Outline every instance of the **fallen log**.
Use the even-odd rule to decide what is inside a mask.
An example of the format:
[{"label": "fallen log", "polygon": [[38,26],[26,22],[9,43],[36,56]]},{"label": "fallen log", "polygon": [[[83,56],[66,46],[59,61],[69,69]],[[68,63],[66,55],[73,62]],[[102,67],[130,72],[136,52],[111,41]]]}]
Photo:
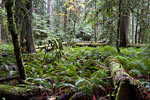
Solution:
[{"label": "fallen log", "polygon": [[[65,46],[69,45],[82,46],[80,47],[85,46],[93,47],[100,46],[105,46],[110,44],[107,43],[102,43],[96,42],[98,43],[90,42],[72,42],[74,43],[63,42],[62,44]],[[146,44],[127,44],[127,47],[136,47],[137,48],[149,46]],[[53,48],[49,45],[43,45],[41,46],[37,46],[36,49],[46,49],[50,50]]]},{"label": "fallen log", "polygon": [[143,91],[143,88],[140,82],[140,81],[137,80],[132,77],[127,73],[126,72],[123,68],[121,64],[116,61],[115,59],[111,58],[109,61],[109,67],[111,72],[112,80],[113,78],[113,83],[115,87],[115,92],[116,90],[115,95],[116,93],[115,100],[148,100],[150,99],[146,99],[145,96],[145,95]]},{"label": "fallen log", "polygon": [[136,47],[137,48],[149,46],[146,44],[127,44],[127,47]]},{"label": "fallen log", "polygon": [[74,44],[77,46],[87,46],[91,47],[102,46],[106,46],[108,44],[106,43],[92,43],[94,42],[89,43],[85,43],[75,42]]},{"label": "fallen log", "polygon": [[[31,98],[41,96],[43,92],[47,91],[48,92],[49,90],[39,88],[41,87],[33,86],[21,86],[23,87],[12,86],[0,84],[0,100],[4,100],[1,98],[5,98],[5,100],[31,100]],[[34,100],[33,98],[32,100]]]},{"label": "fallen log", "polygon": [[0,79],[0,83],[13,80],[16,80],[20,81],[20,77],[19,77],[15,76],[17,77],[12,77],[8,78]]},{"label": "fallen log", "polygon": [[[87,43],[77,42],[70,43],[65,42],[61,43],[65,46],[71,45],[80,46],[82,47],[83,46],[95,47],[98,46],[106,46],[108,44],[106,43],[97,43],[91,42]],[[41,46],[37,46],[36,49],[40,49],[40,50],[44,49],[50,51],[54,49],[55,48],[53,48],[49,45],[43,45]]]}]

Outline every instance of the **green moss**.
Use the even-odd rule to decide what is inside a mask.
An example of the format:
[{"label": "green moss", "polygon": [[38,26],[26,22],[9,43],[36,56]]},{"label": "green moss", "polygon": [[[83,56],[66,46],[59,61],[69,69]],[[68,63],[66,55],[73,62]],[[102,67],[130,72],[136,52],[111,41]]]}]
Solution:
[{"label": "green moss", "polygon": [[7,96],[7,94],[12,95],[16,95],[20,94],[21,96],[21,94],[27,92],[25,91],[30,91],[32,89],[18,87],[6,85],[0,85],[0,94],[4,94],[4,92]]},{"label": "green moss", "polygon": [[7,16],[9,24],[9,30],[12,36],[13,43],[14,47],[14,52],[16,57],[17,63],[18,68],[20,77],[22,80],[25,80],[26,77],[23,63],[22,59],[21,52],[20,48],[18,35],[19,33],[16,26],[15,18],[14,13],[15,15],[14,7],[15,9],[15,4],[16,0],[7,0],[7,1],[5,5],[7,12]]},{"label": "green moss", "polygon": [[0,71],[0,76],[3,77],[7,77],[8,75],[9,74],[5,71]]}]

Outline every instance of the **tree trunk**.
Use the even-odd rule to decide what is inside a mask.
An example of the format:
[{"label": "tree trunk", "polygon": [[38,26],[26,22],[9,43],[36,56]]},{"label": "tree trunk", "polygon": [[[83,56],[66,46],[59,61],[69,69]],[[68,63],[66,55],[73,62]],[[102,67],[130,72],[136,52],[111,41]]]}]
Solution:
[{"label": "tree trunk", "polygon": [[132,12],[132,43],[133,45],[135,41],[135,37],[134,26],[134,14]]},{"label": "tree trunk", "polygon": [[119,0],[119,10],[118,8],[119,12],[118,17],[118,21],[117,34],[116,47],[119,54],[120,52],[119,44],[120,42],[120,22],[121,12],[121,8],[122,0]]},{"label": "tree trunk", "polygon": [[[6,42],[8,38],[8,32],[7,27],[7,23],[6,19],[2,18],[1,19],[1,40],[2,42]],[[4,1],[2,0],[1,4],[1,8],[4,9]]]},{"label": "tree trunk", "polygon": [[131,0],[122,0],[121,7],[121,12],[119,13],[121,13],[120,17],[119,21],[120,19],[120,33],[119,31],[120,35],[120,47],[126,47],[128,42],[128,33],[129,29],[130,15],[130,11],[127,5],[129,5],[130,1]]},{"label": "tree trunk", "polygon": [[32,0],[28,0],[27,5],[26,3],[26,8],[27,8],[29,13],[27,15],[25,18],[27,22],[26,23],[26,33],[27,31],[26,38],[27,42],[26,43],[27,51],[31,53],[34,53],[35,51],[34,41],[33,36],[32,25],[33,27],[32,22]]},{"label": "tree trunk", "polygon": [[[97,22],[95,26],[94,24],[94,32],[95,44],[97,42],[98,38],[98,31]],[[95,12],[97,8],[97,1],[95,0]],[[96,20],[98,17],[98,13],[96,13]]]},{"label": "tree trunk", "polygon": [[97,40],[98,36],[97,32],[98,34],[97,30],[97,26],[94,26],[94,33],[95,43],[96,43],[98,39]]},{"label": "tree trunk", "polygon": [[140,24],[140,28],[138,34],[138,44],[142,43],[141,42],[141,37],[142,29]]},{"label": "tree trunk", "polygon": [[135,36],[135,44],[137,44],[137,40],[138,32],[138,25],[136,21],[136,25]]},{"label": "tree trunk", "polygon": [[46,1],[48,2],[48,6],[47,10],[48,16],[48,27],[50,27],[51,21],[50,20],[51,8],[51,0]]},{"label": "tree trunk", "polygon": [[77,33],[76,32],[76,20],[72,20],[74,21],[73,26],[73,34]]},{"label": "tree trunk", "polygon": [[64,8],[65,13],[64,16],[64,27],[63,31],[66,32],[67,30],[67,10],[68,9]]},{"label": "tree trunk", "polygon": [[145,40],[145,33],[147,29],[147,27],[145,27],[145,29],[141,32],[143,33],[141,39],[141,44],[144,44]]},{"label": "tree trunk", "polygon": [[6,4],[5,5],[7,12],[7,17],[9,25],[8,25],[10,33],[11,33],[12,38],[14,47],[14,51],[16,59],[19,72],[19,75],[22,80],[25,80],[26,77],[23,63],[22,58],[20,47],[19,43],[18,34],[19,36],[18,30],[16,26],[16,24],[14,14],[14,9],[16,0],[7,0]]},{"label": "tree trunk", "polygon": [[[2,21],[2,23],[1,23],[1,40],[3,42],[7,41],[5,40],[5,30],[4,29],[3,21]],[[3,20],[3,19],[2,19]]]},{"label": "tree trunk", "polygon": [[[3,20],[3,18],[1,18],[1,19],[1,41],[3,42],[5,39],[4,33],[5,35],[4,31]],[[0,2],[1,6],[0,6],[3,10],[3,1]]]},{"label": "tree trunk", "polygon": [[33,36],[32,25],[33,27],[32,22],[32,0],[28,0],[25,5],[25,7],[29,10],[27,11],[22,11],[26,14],[24,15],[20,15],[23,16],[24,16],[24,20],[22,24],[23,28],[22,26],[21,35],[21,37],[20,35],[21,39],[21,45],[23,49],[25,47],[27,52],[32,53],[36,52],[35,51],[34,41]]},{"label": "tree trunk", "polygon": [[[58,31],[60,27],[60,16],[58,15],[56,15],[55,18],[56,27],[55,32],[59,32]],[[59,15],[61,12],[60,13],[60,8],[59,5],[56,9],[56,11]],[[60,5],[60,0],[56,0],[57,4]]]}]

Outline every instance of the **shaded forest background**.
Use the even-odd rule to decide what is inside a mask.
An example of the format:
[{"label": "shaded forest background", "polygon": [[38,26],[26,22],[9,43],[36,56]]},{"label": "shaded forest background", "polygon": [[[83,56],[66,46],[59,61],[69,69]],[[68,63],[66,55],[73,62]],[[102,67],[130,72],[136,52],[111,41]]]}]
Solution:
[{"label": "shaded forest background", "polygon": [[[16,0],[14,9],[16,13],[15,14],[16,22],[20,36],[21,45],[23,46],[23,39],[28,44],[27,49],[29,52],[34,51],[34,42],[36,45],[43,41],[47,38],[58,37],[63,39],[63,41],[79,41],[83,40],[86,41],[90,40],[97,41],[106,41],[110,44],[115,44],[117,40],[119,46],[126,47],[128,43],[136,44],[138,43],[140,44],[149,43],[149,0],[142,0],[138,1],[134,0],[104,0],[106,1],[100,0],[101,1],[93,0],[42,0],[44,1],[37,0],[28,2],[27,0],[20,2]],[[5,6],[5,1],[1,2],[1,41],[10,41],[10,37],[8,29]],[[33,35],[35,41],[33,41]],[[33,50],[28,50],[31,49]]]}]

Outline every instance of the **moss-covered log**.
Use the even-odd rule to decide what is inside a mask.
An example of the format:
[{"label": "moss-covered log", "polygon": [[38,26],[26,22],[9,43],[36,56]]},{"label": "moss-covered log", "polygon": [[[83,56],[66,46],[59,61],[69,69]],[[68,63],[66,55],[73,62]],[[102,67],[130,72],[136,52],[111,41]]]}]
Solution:
[{"label": "moss-covered log", "polygon": [[[69,45],[82,46],[96,47],[97,46],[106,46],[108,44],[106,43],[100,43],[86,42],[85,43],[83,42],[84,43],[80,42],[69,43],[67,42],[63,42],[62,44],[66,46]],[[41,49],[44,48],[42,49],[47,48],[51,49],[52,48],[48,46],[50,45],[44,45],[36,47],[36,49]]]},{"label": "moss-covered log", "polygon": [[4,98],[7,100],[28,100],[25,96],[25,94],[24,96],[25,91],[29,91],[25,88],[17,87],[15,87],[4,85],[0,85],[0,97],[1,99]]},{"label": "moss-covered log", "polygon": [[113,79],[113,83],[115,87],[116,93],[116,95],[115,100],[147,100],[144,97],[143,91],[140,90],[141,86],[141,85],[140,81],[137,80],[133,78],[127,73],[126,73],[121,64],[116,61],[115,59],[111,59],[109,62],[109,66],[111,73],[111,75]]},{"label": "moss-covered log", "polygon": [[128,44],[127,47],[135,47],[139,48],[142,47],[146,47],[148,45],[144,44]]},{"label": "moss-covered log", "polygon": [[45,92],[47,92],[49,95],[49,91],[44,89],[40,89],[39,87],[33,86],[24,86],[20,87],[5,85],[0,84],[0,100],[2,100],[2,98],[5,98],[5,100],[35,100],[32,98],[39,97],[38,99],[39,99],[41,95]]},{"label": "moss-covered log", "polygon": [[[97,46],[105,46],[110,44],[107,43],[101,43],[87,42],[77,42],[71,43],[71,44],[67,42],[63,42],[62,44],[66,46],[69,45],[82,46],[96,47]],[[127,44],[127,47],[135,47],[139,48],[141,47],[145,47],[148,45],[144,44]],[[37,47],[35,48],[37,49],[41,49],[44,48],[42,49],[47,48],[50,50],[52,48],[47,45],[42,45]]]},{"label": "moss-covered log", "polygon": [[76,42],[75,45],[78,46],[88,46],[92,47],[99,46],[104,46],[108,44],[106,43],[82,43]]}]

